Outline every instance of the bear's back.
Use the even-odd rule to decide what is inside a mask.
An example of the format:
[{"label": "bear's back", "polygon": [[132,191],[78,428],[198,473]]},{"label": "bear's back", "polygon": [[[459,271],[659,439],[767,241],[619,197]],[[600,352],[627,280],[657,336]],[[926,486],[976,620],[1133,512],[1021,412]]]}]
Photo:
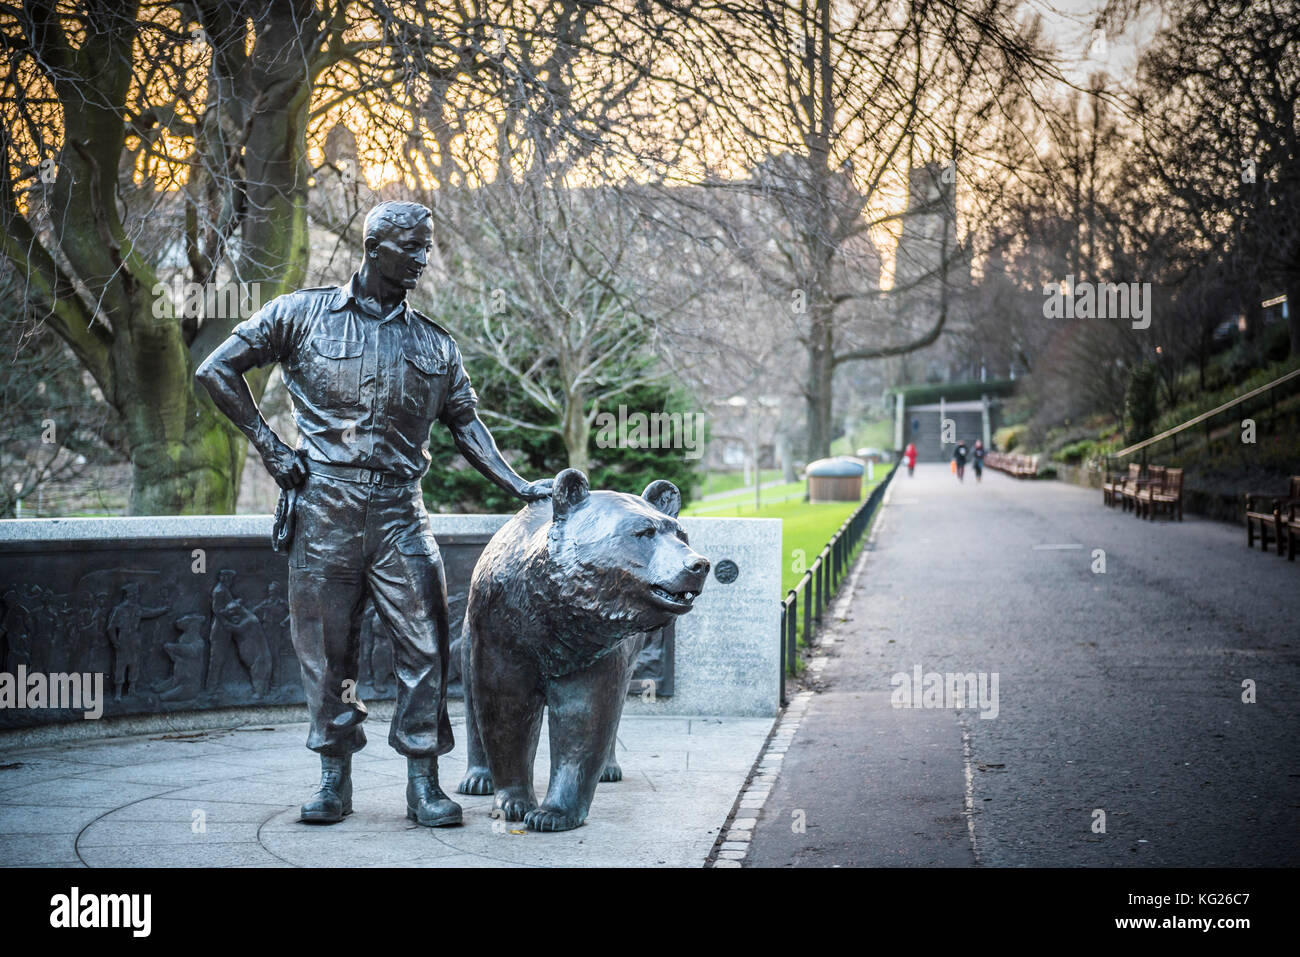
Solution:
[{"label": "bear's back", "polygon": [[537,594],[536,581],[529,583],[533,575],[543,569],[546,562],[546,530],[552,519],[552,508],[548,499],[526,505],[494,534],[480,555],[471,577],[468,609],[471,614],[500,613],[508,610],[499,599],[509,594],[509,608],[529,617],[540,599]]}]

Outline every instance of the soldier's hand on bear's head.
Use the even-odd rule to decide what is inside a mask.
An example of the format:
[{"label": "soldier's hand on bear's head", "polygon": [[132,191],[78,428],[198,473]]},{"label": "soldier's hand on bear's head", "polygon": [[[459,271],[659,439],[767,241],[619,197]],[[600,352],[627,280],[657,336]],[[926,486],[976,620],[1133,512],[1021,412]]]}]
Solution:
[{"label": "soldier's hand on bear's head", "polygon": [[528,483],[519,490],[518,495],[524,502],[533,502],[551,498],[554,479],[546,479],[540,481]]}]

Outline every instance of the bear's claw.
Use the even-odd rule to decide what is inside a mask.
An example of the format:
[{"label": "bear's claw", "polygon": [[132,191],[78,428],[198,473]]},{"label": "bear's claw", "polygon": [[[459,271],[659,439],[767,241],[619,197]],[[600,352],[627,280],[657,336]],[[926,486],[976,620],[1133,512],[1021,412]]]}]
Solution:
[{"label": "bear's claw", "polygon": [[610,762],[605,767],[599,779],[600,783],[617,782],[623,780],[623,772],[620,765],[616,762]]},{"label": "bear's claw", "polygon": [[511,789],[502,789],[497,795],[493,806],[503,812],[506,821],[515,822],[525,820],[527,815],[537,808],[537,801],[529,795],[519,793]]},{"label": "bear's claw", "polygon": [[532,830],[546,832],[566,831],[578,827],[582,822],[577,820],[572,816],[557,809],[541,806],[529,811],[525,814],[523,819],[526,827]]},{"label": "bear's claw", "polygon": [[470,767],[456,788],[457,793],[469,795],[490,795],[494,793],[494,788],[490,772],[486,767]]}]

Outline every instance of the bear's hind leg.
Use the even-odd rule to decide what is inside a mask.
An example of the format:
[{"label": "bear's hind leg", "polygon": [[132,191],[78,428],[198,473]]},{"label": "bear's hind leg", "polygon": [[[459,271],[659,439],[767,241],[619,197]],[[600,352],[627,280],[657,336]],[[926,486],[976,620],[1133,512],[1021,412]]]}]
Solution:
[{"label": "bear's hind leg", "polygon": [[480,629],[474,629],[470,636],[469,671],[470,694],[480,740],[495,791],[494,808],[508,821],[519,821],[537,805],[532,776],[545,698],[535,666],[491,640]]},{"label": "bear's hind leg", "polygon": [[609,753],[603,770],[599,778],[599,783],[609,783],[618,782],[623,779],[623,771],[615,756],[617,741],[616,733],[611,739]]},{"label": "bear's hind leg", "polygon": [[626,640],[626,646],[622,653],[627,657],[623,687],[617,704],[618,716],[615,720],[615,732],[611,737],[605,766],[599,778],[600,783],[617,782],[623,780],[623,772],[616,755],[617,739],[617,729],[621,721],[621,714],[630,690],[631,682],[640,653],[645,644],[647,635],[640,634]]},{"label": "bear's hind leg", "polygon": [[461,646],[462,663],[461,670],[466,718],[467,760],[467,771],[455,790],[459,793],[470,795],[490,795],[495,791],[486,753],[484,749],[473,704],[472,685],[469,656],[468,622],[461,631],[466,637]]}]

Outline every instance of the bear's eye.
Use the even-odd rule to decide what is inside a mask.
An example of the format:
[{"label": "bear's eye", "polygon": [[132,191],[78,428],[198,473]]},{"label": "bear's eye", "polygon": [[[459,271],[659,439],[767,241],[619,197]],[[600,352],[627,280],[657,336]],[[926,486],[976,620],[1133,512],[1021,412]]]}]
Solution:
[{"label": "bear's eye", "polygon": [[645,538],[654,537],[656,530],[654,526],[646,526],[639,529],[634,533],[636,537]]}]

